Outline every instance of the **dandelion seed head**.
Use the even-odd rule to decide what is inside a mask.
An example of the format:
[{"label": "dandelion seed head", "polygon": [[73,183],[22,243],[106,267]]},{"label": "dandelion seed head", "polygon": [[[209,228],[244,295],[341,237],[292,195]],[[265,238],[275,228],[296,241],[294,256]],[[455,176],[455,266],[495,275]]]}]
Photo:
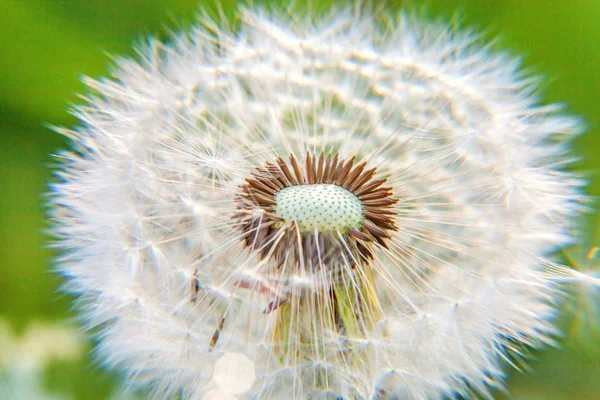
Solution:
[{"label": "dandelion seed head", "polygon": [[313,18],[242,9],[240,27],[234,30],[210,20],[165,44],[152,39],[140,51],[139,61],[120,60],[112,80],[85,80],[96,95],[75,111],[83,126],[69,133],[75,149],[64,153],[52,199],[54,229],[63,253],[57,266],[68,278],[67,288],[79,295],[79,307],[88,327],[100,327],[98,353],[109,367],[122,370],[130,387],[147,389],[151,398],[205,399],[220,393],[239,399],[430,399],[488,393],[503,382],[505,364],[514,364],[522,348],[549,345],[557,331],[552,322],[562,293],[549,254],[573,242],[576,219],[582,209],[584,181],[564,169],[570,163],[569,142],[582,130],[579,120],[562,114],[558,106],[540,104],[533,94],[538,83],[519,71],[519,60],[491,51],[471,33],[401,13],[380,27],[371,16],[349,9]]}]

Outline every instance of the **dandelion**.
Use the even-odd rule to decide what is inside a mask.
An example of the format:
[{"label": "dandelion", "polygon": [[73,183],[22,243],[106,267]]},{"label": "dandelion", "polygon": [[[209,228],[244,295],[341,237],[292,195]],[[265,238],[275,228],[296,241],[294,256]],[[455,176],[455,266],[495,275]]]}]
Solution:
[{"label": "dandelion", "polygon": [[403,14],[380,25],[369,15],[350,9],[316,19],[243,9],[239,28],[231,29],[210,19],[167,45],[151,39],[139,52],[140,61],[120,60],[113,80],[85,80],[94,93],[75,111],[83,126],[62,132],[72,139],[73,151],[63,153],[52,200],[58,246],[64,250],[57,266],[68,278],[68,288],[79,295],[79,307],[88,327],[99,328],[98,353],[107,366],[124,372],[128,388],[144,388],[152,399],[421,399],[483,395],[502,385],[505,362],[516,364],[523,349],[550,344],[557,330],[552,324],[561,295],[558,276],[569,274],[550,260],[552,252],[573,242],[574,221],[582,208],[581,179],[563,169],[570,162],[569,143],[582,129],[579,120],[560,114],[560,106],[537,104],[537,80],[519,71],[519,60],[492,51],[472,33]]}]

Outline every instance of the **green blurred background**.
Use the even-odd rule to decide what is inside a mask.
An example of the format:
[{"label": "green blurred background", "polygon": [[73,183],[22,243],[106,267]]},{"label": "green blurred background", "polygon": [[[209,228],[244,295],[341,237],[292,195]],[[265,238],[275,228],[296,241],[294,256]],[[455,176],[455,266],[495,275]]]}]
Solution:
[{"label": "green blurred background", "polygon": [[[168,39],[168,30],[184,28],[193,22],[200,6],[214,11],[217,3],[230,15],[235,8],[235,1],[201,2],[194,0],[0,0],[0,320],[16,338],[37,329],[33,322],[57,323],[75,326],[69,298],[56,290],[62,279],[50,273],[52,253],[46,246],[43,198],[50,176],[51,154],[66,145],[65,139],[47,128],[46,124],[72,126],[78,123],[67,111],[72,104],[81,104],[77,94],[87,92],[80,80],[82,75],[97,77],[110,75],[110,55],[134,55],[133,46],[149,34]],[[590,129],[576,141],[576,152],[583,159],[575,166],[590,178],[589,194],[600,195],[600,124],[600,0],[485,0],[437,1],[427,4],[427,15],[450,19],[457,16],[466,24],[488,33],[490,37],[500,36],[499,47],[524,56],[525,65],[548,77],[544,90],[546,101],[565,102],[568,111],[583,117]],[[560,320],[565,332],[560,348],[532,354],[527,374],[511,373],[507,393],[496,393],[496,398],[533,399],[600,399],[600,335],[597,329],[600,296],[590,299],[581,287],[572,287],[572,298]],[[88,353],[89,343],[82,356],[45,363],[41,384],[47,391],[72,399],[107,399],[115,392],[118,378],[101,369]],[[586,268],[585,254],[590,247],[599,245],[595,217],[587,220],[590,228],[581,248],[568,250],[564,259],[579,268]],[[385,2],[385,7],[398,8],[403,2]]]}]

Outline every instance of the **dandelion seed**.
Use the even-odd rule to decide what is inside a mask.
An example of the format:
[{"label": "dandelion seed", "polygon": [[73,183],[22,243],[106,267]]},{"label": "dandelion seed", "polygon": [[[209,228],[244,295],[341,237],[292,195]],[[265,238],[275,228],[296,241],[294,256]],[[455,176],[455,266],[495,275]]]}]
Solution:
[{"label": "dandelion seed", "polygon": [[580,345],[587,346],[596,342],[596,338],[600,332],[600,304],[598,300],[600,293],[600,248],[594,245],[599,241],[596,231],[597,223],[593,223],[582,232],[580,241],[575,245],[563,250],[562,253],[569,267],[558,265],[551,265],[547,273],[549,277],[555,281],[567,285],[571,300],[566,305],[567,310],[572,314],[572,321],[568,328],[569,338],[578,340]]},{"label": "dandelion seed", "polygon": [[108,366],[124,371],[129,387],[147,389],[151,398],[213,399],[219,396],[242,399],[430,399],[488,393],[502,384],[505,360],[514,363],[522,346],[538,347],[553,341],[556,304],[561,298],[559,283],[566,270],[555,268],[548,255],[570,243],[585,197],[579,192],[585,182],[563,169],[569,163],[568,142],[582,130],[578,120],[561,114],[558,107],[538,105],[532,94],[537,82],[520,74],[518,60],[489,51],[470,34],[457,32],[444,25],[401,15],[380,28],[370,16],[346,9],[316,20],[244,10],[240,28],[233,32],[210,20],[167,45],[151,40],[138,61],[120,60],[113,80],[85,81],[98,94],[76,112],[83,127],[65,133],[74,139],[74,151],[64,153],[52,200],[56,234],[64,254],[58,263],[72,291],[80,295],[80,308],[88,327],[101,327],[98,353]]}]

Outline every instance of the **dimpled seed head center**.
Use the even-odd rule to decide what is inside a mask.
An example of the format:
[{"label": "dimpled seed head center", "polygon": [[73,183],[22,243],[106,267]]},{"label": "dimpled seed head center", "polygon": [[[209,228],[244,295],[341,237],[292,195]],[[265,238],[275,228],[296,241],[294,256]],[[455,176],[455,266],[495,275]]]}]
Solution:
[{"label": "dimpled seed head center", "polygon": [[364,217],[362,203],[353,193],[340,186],[332,184],[312,184],[286,187],[276,192],[275,214],[286,221],[296,221],[301,232],[312,232],[316,230],[320,232],[335,231],[345,232],[347,228],[359,228]]}]

